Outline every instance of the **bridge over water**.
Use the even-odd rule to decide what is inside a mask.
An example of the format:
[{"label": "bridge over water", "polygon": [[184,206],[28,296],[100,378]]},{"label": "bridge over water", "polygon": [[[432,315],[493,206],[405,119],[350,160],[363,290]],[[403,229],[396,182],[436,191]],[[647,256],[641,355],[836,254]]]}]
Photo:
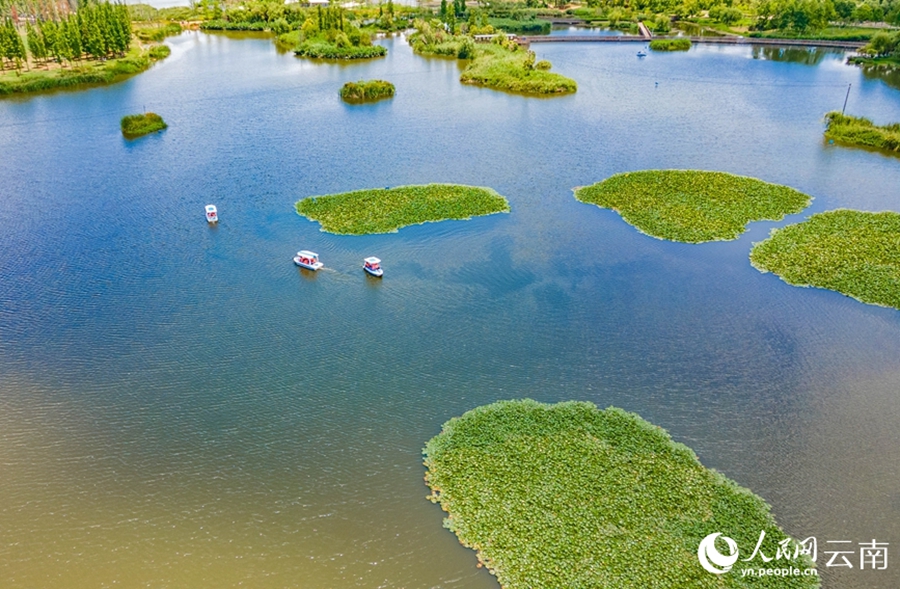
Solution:
[{"label": "bridge over water", "polygon": [[[781,39],[728,36],[721,37],[687,37],[692,43],[703,44],[749,45],[786,46],[817,47],[848,49],[858,49],[864,46],[866,42],[831,40]],[[640,35],[592,36],[566,36],[534,35],[517,37],[520,44],[527,45],[532,43],[553,42],[595,42],[608,43],[631,42],[648,42],[650,38]],[[676,37],[655,37],[655,39],[664,39]]]}]

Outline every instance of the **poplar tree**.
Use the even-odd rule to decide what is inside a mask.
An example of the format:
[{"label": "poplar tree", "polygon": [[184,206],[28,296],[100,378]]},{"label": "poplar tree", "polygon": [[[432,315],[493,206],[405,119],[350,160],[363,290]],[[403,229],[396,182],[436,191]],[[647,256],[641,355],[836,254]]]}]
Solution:
[{"label": "poplar tree", "polygon": [[40,28],[35,27],[29,22],[26,26],[26,37],[32,58],[37,62],[40,62],[47,59],[47,49],[45,41],[41,32]]}]

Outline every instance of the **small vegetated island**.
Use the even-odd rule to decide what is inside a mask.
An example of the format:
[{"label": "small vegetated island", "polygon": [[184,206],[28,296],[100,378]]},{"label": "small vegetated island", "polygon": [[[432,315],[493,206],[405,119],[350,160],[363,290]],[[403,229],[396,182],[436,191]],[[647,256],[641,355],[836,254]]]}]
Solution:
[{"label": "small vegetated island", "polygon": [[38,5],[8,3],[0,11],[0,96],[36,92],[80,85],[99,85],[113,83],[148,69],[152,63],[167,56],[170,49],[163,45],[142,46],[132,33],[141,38],[139,29],[133,31],[131,16],[128,6],[107,2],[80,2],[75,12],[53,10],[49,19],[43,10],[37,14],[32,13]]},{"label": "small vegetated island", "polygon": [[900,155],[900,122],[883,126],[877,126],[869,119],[844,115],[835,111],[826,115],[827,126],[825,132],[825,138],[844,144],[868,147],[888,151],[895,155]]},{"label": "small vegetated island", "polygon": [[515,42],[502,33],[495,34],[491,42],[477,44],[473,36],[487,30],[489,35],[495,32],[490,24],[480,29],[474,26],[469,29],[470,34],[450,34],[443,29],[439,21],[426,22],[420,19],[415,22],[416,32],[410,36],[410,42],[415,52],[421,55],[451,57],[470,61],[461,74],[460,82],[524,95],[562,95],[576,92],[578,86],[574,80],[549,71],[552,66],[548,60],[536,61],[535,53],[523,49]]},{"label": "small vegetated island", "polygon": [[736,239],[751,221],[782,219],[785,215],[799,213],[811,203],[811,197],[789,187],[767,183],[757,179],[720,172],[685,170],[648,170],[615,175],[597,184],[574,189],[576,200],[614,210],[627,222],[643,233],[657,238],[689,243]]},{"label": "small vegetated island", "polygon": [[[427,443],[424,452],[430,498],[449,514],[444,525],[456,534],[463,545],[473,548],[504,589],[583,587],[614,589],[646,587],[736,588],[740,587],[813,588],[820,586],[816,576],[743,577],[740,569],[764,566],[758,555],[752,563],[737,562],[731,572],[719,575],[706,572],[698,562],[698,548],[704,537],[718,532],[736,541],[742,558],[749,557],[764,530],[763,553],[771,556],[777,553],[778,542],[786,538],[761,498],[717,472],[704,467],[690,448],[672,440],[664,430],[618,408],[600,409],[588,402],[568,402],[550,405],[526,400],[501,402],[479,407],[445,423],[442,432]],[[803,570],[814,566],[809,556],[800,555],[789,565]]]},{"label": "small vegetated island", "polygon": [[120,123],[123,136],[128,139],[134,139],[152,133],[166,129],[167,125],[163,120],[161,116],[155,113],[149,112],[144,114],[128,115],[122,118]]},{"label": "small vegetated island", "polygon": [[658,51],[686,51],[690,49],[692,45],[690,39],[680,38],[675,38],[673,39],[655,39],[650,42],[649,47],[651,50]]},{"label": "small vegetated island", "polygon": [[508,201],[493,190],[488,188],[448,184],[429,184],[380,189],[361,190],[331,195],[308,197],[296,203],[296,209],[299,214],[321,224],[323,231],[340,234],[360,235],[396,232],[399,228],[410,225],[453,219],[457,220],[509,211]]},{"label": "small vegetated island", "polygon": [[344,8],[337,6],[325,8],[318,6],[316,11],[310,11],[299,30],[286,32],[278,37],[279,43],[294,47],[294,52],[297,56],[309,58],[349,60],[374,58],[386,55],[387,51],[385,47],[372,44],[372,34],[360,28],[346,17]]},{"label": "small vegetated island", "polygon": [[835,210],[813,215],[803,222],[774,230],[768,239],[754,245],[750,255],[751,264],[762,272],[772,272],[788,283],[797,286],[825,288],[839,292],[863,302],[900,309],[900,214],[893,212],[876,213],[848,210]]},{"label": "small vegetated island", "polygon": [[377,101],[393,97],[395,93],[395,87],[392,83],[382,80],[361,81],[356,82],[348,82],[343,85],[339,92],[341,99],[349,103],[360,103]]}]

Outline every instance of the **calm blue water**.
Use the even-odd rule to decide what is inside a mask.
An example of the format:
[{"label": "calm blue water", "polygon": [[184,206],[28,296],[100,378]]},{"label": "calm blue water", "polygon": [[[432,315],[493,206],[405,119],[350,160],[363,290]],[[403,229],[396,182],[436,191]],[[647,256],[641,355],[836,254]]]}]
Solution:
[{"label": "calm blue water", "polygon": [[[441,525],[441,510],[425,500],[420,450],[445,420],[497,399],[586,400],[636,411],[696,450],[701,459],[764,497],[788,532],[803,539],[900,542],[900,476],[893,453],[900,443],[900,314],[825,291],[791,287],[750,267],[747,252],[774,227],[828,209],[899,210],[900,161],[876,153],[828,146],[822,141],[822,114],[840,107],[852,82],[848,111],[882,123],[900,120],[899,92],[843,63],[841,53],[794,59],[738,47],[706,46],[636,59],[634,44],[540,44],[534,50],[580,84],[577,95],[550,99],[526,98],[459,85],[457,62],[415,57],[401,39],[387,40],[389,57],[364,64],[311,63],[277,52],[270,39],[187,33],[170,41],[174,54],[149,72],[112,87],[0,102],[0,585],[11,588],[178,587],[497,587],[495,582]],[[667,243],[640,234],[612,212],[577,203],[570,190],[619,172],[647,168],[694,168],[729,171],[792,186],[816,197],[809,210],[779,223],[757,223],[738,241],[698,245]],[[429,182],[455,182],[493,187],[511,201],[512,214],[404,228],[397,234],[361,237],[331,236],[293,212],[293,202],[305,196],[362,188]],[[341,104],[336,91],[347,80],[388,78],[398,89],[395,99],[363,107]],[[900,584],[897,566],[881,572],[823,570],[827,588],[889,588]],[[145,109],[162,114],[170,129],[132,143],[121,139],[118,119]],[[312,276],[293,267],[291,255],[303,247],[319,252],[327,268]],[[367,254],[382,257],[385,279],[368,280],[359,266]],[[222,222],[212,229],[203,220],[203,205],[216,203]]]},{"label": "calm blue water", "polygon": [[619,36],[624,35],[624,32],[605,28],[588,27],[561,25],[555,25],[551,33],[552,36]]}]

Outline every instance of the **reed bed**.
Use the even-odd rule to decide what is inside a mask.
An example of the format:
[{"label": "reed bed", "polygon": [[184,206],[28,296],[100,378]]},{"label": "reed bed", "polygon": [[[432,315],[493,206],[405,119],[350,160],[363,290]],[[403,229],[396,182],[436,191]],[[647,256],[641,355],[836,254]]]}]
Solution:
[{"label": "reed bed", "polygon": [[877,126],[869,119],[844,115],[835,111],[826,115],[827,126],[825,132],[825,138],[844,144],[868,147],[883,150],[895,155],[900,155],[900,122],[883,126]]}]

